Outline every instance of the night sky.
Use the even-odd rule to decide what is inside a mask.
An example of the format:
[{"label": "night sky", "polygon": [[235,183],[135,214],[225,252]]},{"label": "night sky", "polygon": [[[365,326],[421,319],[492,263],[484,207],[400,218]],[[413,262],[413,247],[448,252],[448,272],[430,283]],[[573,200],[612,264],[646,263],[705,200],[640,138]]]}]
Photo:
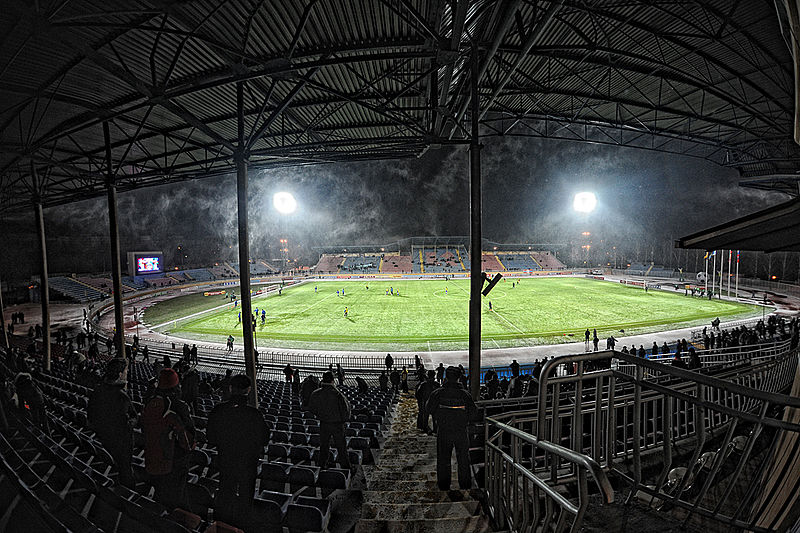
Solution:
[{"label": "night sky", "polygon": [[[699,159],[638,149],[554,140],[506,137],[485,139],[482,154],[483,180],[483,235],[490,240],[503,243],[552,243],[564,245],[561,254],[569,254],[582,239],[581,232],[590,231],[595,263],[615,245],[620,259],[666,263],[682,261],[692,268],[695,260],[671,249],[673,239],[786,200],[786,196],[740,188],[736,171]],[[469,235],[469,162],[466,147],[431,149],[420,158],[412,160],[323,165],[250,172],[251,257],[272,258],[279,238],[289,238],[293,256],[313,265],[319,253],[313,247],[333,245],[385,244],[414,235]],[[163,250],[171,264],[201,265],[223,258],[237,261],[235,176],[175,184],[119,194],[122,254],[130,250]],[[105,198],[45,210],[51,273],[110,270]],[[0,247],[15,252],[3,254],[1,266],[5,278],[28,279],[36,269],[37,252],[32,212],[18,220],[4,218]],[[571,209],[572,196],[582,190],[596,192],[599,207],[591,215],[580,215]],[[271,204],[272,194],[281,190],[292,192],[299,203],[294,215],[280,216]]]}]

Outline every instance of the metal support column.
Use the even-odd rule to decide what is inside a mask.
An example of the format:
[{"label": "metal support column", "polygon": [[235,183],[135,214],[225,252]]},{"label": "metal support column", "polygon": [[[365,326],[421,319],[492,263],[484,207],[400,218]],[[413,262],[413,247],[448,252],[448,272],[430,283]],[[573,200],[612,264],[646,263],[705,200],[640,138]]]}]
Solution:
[{"label": "metal support column", "polygon": [[42,344],[44,367],[49,373],[51,366],[50,323],[49,296],[48,270],[46,245],[42,201],[37,198],[34,203],[35,211],[36,224],[40,248],[40,290],[42,334]]},{"label": "metal support column", "polygon": [[257,408],[258,402],[256,379],[256,364],[254,347],[249,268],[249,242],[248,219],[248,205],[247,201],[248,185],[246,144],[244,136],[243,87],[243,82],[237,82],[238,149],[235,156],[237,175],[238,234],[241,306],[244,353],[246,372],[252,381],[252,387],[250,393],[249,404]]},{"label": "metal support column", "polygon": [[121,276],[119,233],[117,210],[117,198],[111,154],[110,132],[108,122],[103,122],[103,130],[105,143],[107,174],[106,181],[108,205],[110,240],[112,267],[112,279],[115,322],[115,336],[114,341],[118,357],[123,357],[125,353],[125,343]]},{"label": "metal support column", "polygon": [[0,328],[2,331],[3,347],[10,347],[8,336],[7,327],[5,320],[4,308],[2,296],[2,282],[0,279]]},{"label": "metal support column", "polygon": [[483,284],[482,270],[481,189],[481,175],[479,133],[479,107],[478,82],[479,70],[477,45],[472,48],[471,69],[471,130],[470,153],[470,184],[471,200],[470,207],[471,229],[471,254],[469,316],[469,361],[470,391],[473,399],[478,399],[480,386],[481,350],[481,292]]}]

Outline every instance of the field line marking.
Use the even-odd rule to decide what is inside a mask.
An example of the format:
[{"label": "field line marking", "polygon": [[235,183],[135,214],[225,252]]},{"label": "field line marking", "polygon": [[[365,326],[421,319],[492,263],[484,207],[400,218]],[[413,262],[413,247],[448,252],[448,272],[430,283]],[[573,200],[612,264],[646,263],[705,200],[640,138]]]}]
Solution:
[{"label": "field line marking", "polygon": [[431,349],[430,341],[426,341],[427,343],[428,350],[429,352],[433,351]]},{"label": "field line marking", "polygon": [[492,312],[508,324],[514,329],[518,332],[524,335],[525,333],[504,317],[498,313],[493,309],[492,308]]},{"label": "field line marking", "polygon": [[317,305],[326,299],[334,295],[334,293],[332,293],[327,296],[324,297],[308,307],[297,313],[297,314],[301,314],[304,313]]},{"label": "field line marking", "polygon": [[151,329],[157,329],[170,324],[171,323],[188,319],[207,313],[221,309],[222,309],[232,304],[229,301],[228,303],[215,307],[205,310],[194,313],[186,316],[175,319],[170,320],[161,324],[151,327]]}]

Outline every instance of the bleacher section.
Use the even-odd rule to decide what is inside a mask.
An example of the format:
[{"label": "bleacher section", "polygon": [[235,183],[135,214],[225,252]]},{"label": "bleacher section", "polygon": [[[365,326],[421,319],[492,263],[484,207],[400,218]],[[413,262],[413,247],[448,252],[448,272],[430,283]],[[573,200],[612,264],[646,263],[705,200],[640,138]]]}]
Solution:
[{"label": "bleacher section", "polygon": [[384,256],[381,268],[381,273],[412,273],[413,267],[410,255],[396,255],[398,254],[390,255],[388,254]]},{"label": "bleacher section", "polygon": [[[222,399],[218,394],[200,395],[193,418],[197,445],[189,457],[188,507],[178,513],[153,500],[153,490],[144,469],[144,440],[139,428],[134,433],[133,464],[135,487],[121,487],[112,459],[89,426],[86,412],[90,390],[76,383],[76,375],[63,362],[55,361],[51,373],[34,372],[35,380],[45,399],[49,431],[45,432],[25,419],[16,411],[9,413],[11,428],[0,436],[0,457],[33,492],[32,504],[40,503],[64,531],[167,531],[172,532],[205,531],[213,522],[214,494],[219,484],[219,472],[216,467],[216,449],[206,443],[204,432],[209,412]],[[319,469],[318,462],[320,428],[318,418],[301,408],[298,392],[292,392],[291,383],[258,380],[259,409],[271,431],[269,444],[265,447],[257,478],[253,514],[228,519],[236,526],[251,531],[282,531],[283,526],[296,533],[326,531],[336,499],[327,497],[335,490],[349,488],[352,472],[341,468]],[[351,405],[351,420],[345,424],[347,454],[351,465],[374,464],[374,453],[381,447],[390,419],[394,393],[373,388],[362,394],[353,387],[341,386]],[[138,362],[130,367],[128,393],[137,411],[141,411],[154,370],[152,365]],[[219,380],[223,376],[201,372],[201,379]],[[10,376],[6,363],[0,362],[3,372]],[[332,448],[333,461],[342,465]]]},{"label": "bleacher section", "polygon": [[323,254],[314,269],[318,273],[337,273],[340,267],[346,259],[344,256]]},{"label": "bleacher section", "polygon": [[82,284],[71,278],[58,276],[48,278],[49,288],[69,298],[74,299],[79,302],[86,302],[101,299],[106,295],[104,293],[90,286]]},{"label": "bleacher section", "polygon": [[[446,248],[430,248],[416,249],[411,257],[413,272],[436,273],[442,273],[463,272],[462,266],[456,251],[458,247]],[[420,257],[423,259],[420,264]]]},{"label": "bleacher section", "polygon": [[566,268],[564,264],[560,261],[548,251],[536,251],[531,253],[532,258],[540,265],[543,270],[560,270]]},{"label": "bleacher section", "polygon": [[188,277],[191,280],[200,282],[205,281],[211,281],[215,279],[211,272],[207,269],[204,268],[200,269],[192,269],[184,271],[184,275]]},{"label": "bleacher section", "polygon": [[498,258],[506,268],[506,270],[513,271],[536,271],[541,270],[541,266],[533,259],[529,252],[498,252],[497,254]]},{"label": "bleacher section", "polygon": [[504,266],[498,259],[496,255],[489,253],[482,253],[482,261],[481,268],[483,272],[489,271],[496,272],[505,270]]},{"label": "bleacher section", "polygon": [[217,265],[207,270],[213,275],[215,279],[224,279],[238,276],[237,273],[232,270],[223,264],[224,265]]},{"label": "bleacher section", "polygon": [[366,273],[373,274],[378,273],[381,260],[380,255],[370,254],[354,254],[346,256],[344,261],[340,267],[342,272],[355,273]]}]

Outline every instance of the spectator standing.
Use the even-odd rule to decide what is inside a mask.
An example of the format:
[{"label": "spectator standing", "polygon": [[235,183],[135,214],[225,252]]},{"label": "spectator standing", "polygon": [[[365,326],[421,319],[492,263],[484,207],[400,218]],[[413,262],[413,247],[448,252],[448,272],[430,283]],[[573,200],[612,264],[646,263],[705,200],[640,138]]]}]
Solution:
[{"label": "spectator standing", "polygon": [[230,380],[230,400],[217,405],[208,416],[207,437],[208,443],[216,447],[218,452],[217,463],[220,474],[220,481],[214,507],[214,517],[231,524],[239,524],[239,518],[250,516],[255,488],[258,467],[264,448],[268,443],[270,433],[262,415],[257,409],[247,405],[248,395],[252,385],[250,378],[244,375],[235,375]]},{"label": "spectator standing", "polygon": [[437,484],[441,490],[449,490],[451,481],[451,458],[454,447],[458,466],[458,480],[460,489],[469,489],[471,485],[471,477],[469,453],[469,442],[467,430],[468,421],[476,415],[477,409],[471,397],[461,386],[459,381],[460,373],[458,367],[447,367],[444,385],[432,392],[426,406],[427,411],[432,415],[437,426]]},{"label": "spectator standing", "polygon": [[443,383],[444,379],[445,372],[445,368],[441,362],[440,363],[436,370],[436,380],[441,384]]},{"label": "spectator standing", "polygon": [[596,329],[594,329],[593,332],[592,343],[593,341],[593,351],[598,351],[599,345],[599,340]]},{"label": "spectator standing", "polygon": [[144,446],[145,468],[155,489],[155,498],[170,510],[186,505],[186,487],[188,476],[188,462],[189,452],[194,446],[194,425],[187,405],[179,399],[180,391],[178,374],[171,368],[163,368],[159,374],[158,383],[153,395],[146,403],[141,416],[141,423],[145,442]]},{"label": "spectator standing", "polygon": [[283,371],[285,376],[285,381],[287,382],[291,382],[293,377],[293,370],[292,366],[288,363],[287,364]]},{"label": "spectator standing", "polygon": [[399,387],[401,379],[400,372],[396,369],[391,371],[390,377],[390,381],[392,385],[392,390],[395,392],[399,392]]},{"label": "spectator standing", "polygon": [[408,386],[408,371],[405,365],[402,367],[401,376],[401,390],[406,393],[410,392],[409,391]]},{"label": "spectator standing", "polygon": [[19,408],[30,417],[33,423],[42,429],[45,433],[49,434],[49,428],[43,395],[39,389],[35,384],[30,374],[26,372],[17,375],[14,383],[17,394]]},{"label": "spectator standing", "polygon": [[[415,397],[417,401],[418,408],[417,429],[427,433],[431,433],[431,429],[428,424],[429,413],[427,411],[427,402],[431,394],[438,386],[435,380],[435,372],[431,370],[426,372],[426,379],[418,384],[415,393]],[[435,432],[435,423],[434,430]]]},{"label": "spectator standing", "polygon": [[311,395],[319,386],[319,379],[313,375],[309,375],[303,380],[300,391],[300,395],[301,405],[303,408],[307,408]]},{"label": "spectator standing", "polygon": [[590,338],[591,334],[589,329],[587,328],[585,332],[585,350],[587,353],[590,349],[590,344],[589,346]]},{"label": "spectator standing", "polygon": [[183,372],[181,376],[182,385],[181,386],[181,399],[191,407],[193,415],[197,413],[197,403],[199,392],[200,377],[195,367],[190,367],[184,363],[182,368]]},{"label": "spectator standing", "polygon": [[190,350],[190,363],[196,365],[198,362],[198,349],[196,345],[197,344],[193,344]]},{"label": "spectator standing", "polygon": [[345,372],[341,365],[337,362],[336,375],[339,387],[340,386],[344,386]]},{"label": "spectator standing", "polygon": [[230,399],[230,383],[232,376],[232,369],[226,369],[225,379],[224,377],[219,383],[218,390],[220,391],[223,401],[226,401]]},{"label": "spectator standing", "polygon": [[385,359],[385,364],[387,371],[387,372],[391,372],[392,370],[393,363],[394,361],[391,355],[392,354],[387,353],[387,355]]},{"label": "spectator standing", "polygon": [[113,459],[119,474],[119,483],[130,488],[134,488],[134,483],[131,464],[133,449],[133,428],[136,414],[129,397],[124,390],[126,382],[127,364],[125,360],[120,358],[114,358],[107,364],[103,380],[94,391],[90,397],[87,409],[87,415],[90,427],[95,433],[103,446]]},{"label": "spectator standing", "polygon": [[378,377],[379,385],[379,389],[382,391],[387,391],[388,389],[388,385],[389,379],[387,375],[385,370],[382,370],[380,376]]},{"label": "spectator standing", "polygon": [[334,375],[330,372],[324,372],[320,387],[311,394],[309,401],[309,410],[316,415],[320,422],[320,441],[319,464],[320,468],[327,468],[330,440],[332,438],[337,449],[339,462],[343,468],[350,468],[344,433],[344,424],[350,419],[350,405],[346,398],[334,385]]}]

